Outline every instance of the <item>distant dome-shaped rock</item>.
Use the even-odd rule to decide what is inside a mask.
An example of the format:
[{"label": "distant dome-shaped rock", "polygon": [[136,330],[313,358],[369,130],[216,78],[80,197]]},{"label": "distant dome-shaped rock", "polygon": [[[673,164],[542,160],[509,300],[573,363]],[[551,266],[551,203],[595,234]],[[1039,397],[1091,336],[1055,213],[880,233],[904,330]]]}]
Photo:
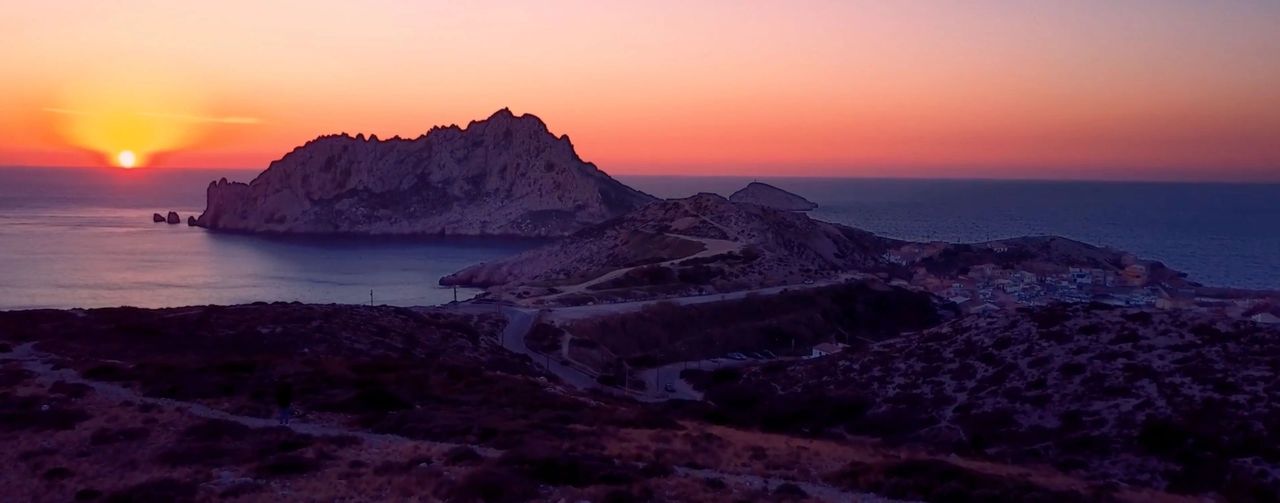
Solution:
[{"label": "distant dome-shaped rock", "polygon": [[156,223],[162,223],[166,221],[166,220],[165,216],[164,216],[159,213],[153,213],[153,222]]},{"label": "distant dome-shaped rock", "polygon": [[187,223],[187,225],[192,227],[197,226],[197,220],[195,216],[188,216]]},{"label": "distant dome-shaped rock", "polygon": [[728,199],[733,202],[754,204],[784,211],[807,211],[817,208],[816,204],[798,195],[761,182],[752,182],[745,187],[732,194]]},{"label": "distant dome-shaped rock", "polygon": [[540,119],[532,115],[515,115],[504,109],[481,121],[473,121],[466,126],[435,127],[419,138],[382,140],[361,134],[323,136],[291,151],[248,184],[220,180],[208,186],[206,211],[197,219],[197,225],[213,230],[294,234],[491,235],[538,237],[566,236],[580,230],[623,215],[656,200],[651,196],[621,184],[578,156],[568,141],[552,134]]},{"label": "distant dome-shaped rock", "polygon": [[170,211],[165,219],[168,224],[179,224],[181,221],[180,217],[177,212]]}]

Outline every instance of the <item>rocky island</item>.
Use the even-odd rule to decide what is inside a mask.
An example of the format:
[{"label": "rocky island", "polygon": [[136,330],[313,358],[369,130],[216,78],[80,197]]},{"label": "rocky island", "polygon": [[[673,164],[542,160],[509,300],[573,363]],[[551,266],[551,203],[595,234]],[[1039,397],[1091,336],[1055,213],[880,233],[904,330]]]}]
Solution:
[{"label": "rocky island", "polygon": [[754,181],[745,187],[731,194],[728,199],[735,202],[755,204],[775,209],[787,211],[807,211],[816,209],[818,205],[798,195],[765,183]]},{"label": "rocky island", "polygon": [[582,228],[623,215],[655,199],[624,185],[578,157],[568,136],[555,137],[540,119],[531,115],[516,116],[504,108],[485,120],[472,122],[465,127],[438,127],[415,139],[335,135],[319,137],[284,156],[248,184],[220,180],[207,187],[207,207],[195,223],[210,230],[292,234],[352,234],[552,237],[567,235]]}]

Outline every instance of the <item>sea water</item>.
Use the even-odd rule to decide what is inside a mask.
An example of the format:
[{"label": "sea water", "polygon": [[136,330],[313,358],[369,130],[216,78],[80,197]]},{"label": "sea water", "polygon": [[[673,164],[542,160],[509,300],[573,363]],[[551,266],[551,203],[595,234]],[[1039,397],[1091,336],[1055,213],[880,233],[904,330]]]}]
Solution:
[{"label": "sea water", "polygon": [[[478,239],[297,238],[218,233],[185,225],[186,216],[200,214],[208,182],[224,176],[233,181],[250,181],[258,171],[236,170],[0,168],[0,309],[131,306],[150,307],[278,301],[329,303],[370,303],[398,305],[430,305],[453,301],[455,291],[437,286],[439,278],[469,265],[514,255],[537,242]],[[1032,234],[1054,234],[1122,249],[1163,262],[1208,285],[1280,289],[1280,185],[1256,185],[942,180],[890,180],[778,178],[761,180],[811,199],[821,206],[810,215],[897,238],[917,240],[979,241]],[[699,192],[731,193],[752,179],[621,176],[622,181],[659,197],[683,197]],[[152,223],[152,213],[180,212],[183,224]],[[469,298],[476,291],[461,289],[457,298]]]}]

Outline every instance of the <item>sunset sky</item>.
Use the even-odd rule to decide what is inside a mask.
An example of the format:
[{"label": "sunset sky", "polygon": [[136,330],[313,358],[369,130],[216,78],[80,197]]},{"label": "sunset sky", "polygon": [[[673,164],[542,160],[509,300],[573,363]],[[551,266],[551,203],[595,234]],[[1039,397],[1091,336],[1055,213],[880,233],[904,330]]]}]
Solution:
[{"label": "sunset sky", "polygon": [[12,2],[0,17],[0,165],[103,166],[118,163],[127,149],[142,167],[261,167],[316,135],[339,132],[415,137],[434,125],[465,124],[504,107],[542,117],[556,134],[569,134],[583,157],[612,173],[643,174],[1280,180],[1280,1],[957,1],[445,2],[229,1],[203,2],[94,1]]}]

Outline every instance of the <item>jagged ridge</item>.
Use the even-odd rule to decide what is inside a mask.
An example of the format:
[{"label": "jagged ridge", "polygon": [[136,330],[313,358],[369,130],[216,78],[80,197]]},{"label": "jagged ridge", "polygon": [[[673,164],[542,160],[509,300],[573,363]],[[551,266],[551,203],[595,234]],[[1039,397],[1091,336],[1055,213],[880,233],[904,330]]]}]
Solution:
[{"label": "jagged ridge", "polygon": [[516,116],[504,108],[485,120],[470,122],[467,127],[436,127],[416,139],[379,140],[376,136],[326,135],[311,141],[276,161],[249,184],[218,181],[209,185],[207,207],[196,223],[208,229],[253,232],[313,234],[337,233],[406,235],[417,234],[547,237],[561,236],[626,213],[653,200],[651,196],[625,186],[578,157],[567,135],[556,138],[539,118],[528,114]]}]

